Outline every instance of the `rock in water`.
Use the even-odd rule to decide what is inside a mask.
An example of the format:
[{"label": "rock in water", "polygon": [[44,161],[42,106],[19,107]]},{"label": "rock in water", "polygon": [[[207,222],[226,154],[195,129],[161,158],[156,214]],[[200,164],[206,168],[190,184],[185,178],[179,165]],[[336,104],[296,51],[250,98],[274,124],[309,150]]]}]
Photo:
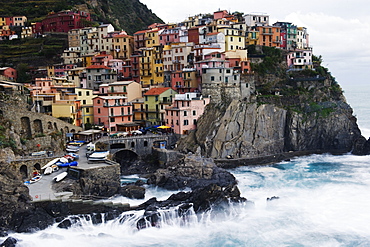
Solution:
[{"label": "rock in water", "polygon": [[18,240],[12,237],[8,237],[0,246],[1,247],[15,247],[17,242],[18,242]]}]

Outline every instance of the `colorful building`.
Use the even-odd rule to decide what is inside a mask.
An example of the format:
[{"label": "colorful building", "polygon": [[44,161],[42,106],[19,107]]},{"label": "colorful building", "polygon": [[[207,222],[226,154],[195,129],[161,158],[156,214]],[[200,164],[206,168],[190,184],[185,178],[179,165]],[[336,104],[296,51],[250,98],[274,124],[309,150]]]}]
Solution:
[{"label": "colorful building", "polygon": [[14,68],[8,67],[3,67],[1,68],[0,69],[0,76],[1,76],[7,79],[7,80],[16,81],[17,79],[17,72]]},{"label": "colorful building", "polygon": [[51,13],[42,21],[40,26],[36,27],[38,29],[33,31],[36,33],[41,33],[41,34],[49,32],[61,32],[68,33],[69,30],[74,29],[82,28],[88,25],[91,20],[90,13],[88,12],[78,11],[64,10],[66,11],[61,11],[57,13]]},{"label": "colorful building", "polygon": [[75,89],[75,93],[77,96],[77,98],[80,102],[80,112],[82,113],[77,116],[81,118],[77,120],[82,124],[80,126],[85,129],[86,125],[92,125],[94,120],[93,97],[94,99],[95,95],[93,94],[93,90],[89,89],[77,88]]},{"label": "colorful building", "polygon": [[185,135],[183,134],[188,134],[190,130],[195,130],[197,126],[197,122],[199,118],[204,112],[206,105],[210,103],[210,98],[205,98],[196,93],[186,93],[184,94],[176,94],[172,105],[165,109],[166,113],[165,121],[165,125],[171,127],[175,133]]},{"label": "colorful building", "polygon": [[117,132],[120,125],[133,123],[133,111],[132,104],[127,101],[127,97],[123,96],[98,96],[93,99],[94,117],[94,124],[99,126],[103,126],[109,131],[107,132],[113,133]]},{"label": "colorful building", "polygon": [[99,89],[99,85],[113,82],[117,80],[117,75],[115,71],[108,67],[103,65],[92,65],[86,68],[86,77],[87,75],[86,84],[86,88],[92,89],[98,91]]},{"label": "colorful building", "polygon": [[165,108],[172,104],[172,100],[177,92],[169,87],[162,88],[153,88],[148,91],[144,94],[144,106],[145,108],[147,125],[161,125],[165,123]]}]

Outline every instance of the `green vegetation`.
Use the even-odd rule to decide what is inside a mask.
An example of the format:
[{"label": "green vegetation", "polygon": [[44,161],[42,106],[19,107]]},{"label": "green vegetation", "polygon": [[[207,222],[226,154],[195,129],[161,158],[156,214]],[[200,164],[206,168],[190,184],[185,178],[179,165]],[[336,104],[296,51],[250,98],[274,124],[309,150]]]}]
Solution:
[{"label": "green vegetation", "polygon": [[276,74],[281,76],[285,71],[280,68],[279,64],[283,62],[284,61],[283,57],[282,50],[277,48],[264,46],[258,47],[259,49],[254,45],[252,45],[247,47],[248,51],[248,54],[253,56],[254,55],[260,56],[263,58],[261,63],[252,63],[251,66],[252,66],[252,70],[260,75],[272,74]]},{"label": "green vegetation", "polygon": [[[131,35],[137,31],[141,30],[146,29],[148,25],[155,23],[163,23],[163,21],[154,14],[154,13],[138,0],[103,0],[98,2],[98,6],[88,6],[92,11],[94,19],[105,23],[111,23],[118,30],[122,29]],[[114,21],[117,20],[118,22]]]},{"label": "green vegetation", "polygon": [[55,36],[51,35],[43,38],[32,38],[20,39],[8,41],[4,41],[0,42],[0,66],[10,66],[16,68],[18,73],[18,82],[30,82],[30,78],[27,72],[28,72],[30,67],[47,66],[45,65],[57,63],[61,61],[60,55],[63,51],[68,46],[67,39],[67,35],[62,35]]},{"label": "green vegetation", "polygon": [[118,30],[124,30],[131,34],[135,33],[136,31],[141,30],[154,23],[162,23],[164,22],[143,4],[138,0],[106,0],[96,1],[96,5],[90,5],[91,1],[81,0],[34,0],[30,1],[26,0],[14,0],[12,1],[3,1],[0,10],[0,16],[6,16],[23,15],[28,18],[29,23],[39,21],[46,17],[51,12],[57,12],[63,10],[71,10],[81,8],[85,10],[89,9],[93,20],[91,23],[87,22],[86,25],[91,26],[96,26],[97,22],[110,23]]}]

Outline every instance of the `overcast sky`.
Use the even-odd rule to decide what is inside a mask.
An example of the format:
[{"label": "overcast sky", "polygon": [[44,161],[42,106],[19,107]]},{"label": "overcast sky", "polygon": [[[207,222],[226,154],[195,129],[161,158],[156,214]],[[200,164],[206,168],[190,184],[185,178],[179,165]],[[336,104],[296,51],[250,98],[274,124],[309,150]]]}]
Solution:
[{"label": "overcast sky", "polygon": [[169,0],[139,0],[144,4],[166,23],[177,22],[185,20],[188,16],[192,16],[201,13],[212,13],[220,9],[231,12],[238,11],[245,14],[255,12],[268,14],[270,17],[270,25],[277,21],[287,21],[307,28],[310,35],[310,43],[313,48],[314,55],[322,55],[324,61],[323,65],[329,68],[332,74],[342,86],[344,90],[348,87],[357,86],[363,86],[369,82],[370,74],[370,2],[366,0],[284,0],[280,1],[272,0],[196,0],[177,1]]}]

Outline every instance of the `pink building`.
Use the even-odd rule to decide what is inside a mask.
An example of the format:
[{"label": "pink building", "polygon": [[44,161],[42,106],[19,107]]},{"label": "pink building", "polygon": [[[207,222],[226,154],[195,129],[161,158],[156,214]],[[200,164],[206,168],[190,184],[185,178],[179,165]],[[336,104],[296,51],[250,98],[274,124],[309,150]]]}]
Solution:
[{"label": "pink building", "polygon": [[108,66],[109,62],[109,61],[113,59],[113,56],[109,54],[106,54],[106,52],[102,52],[102,53],[93,57],[91,62],[93,66],[94,65]]},{"label": "pink building", "polygon": [[310,49],[306,49],[308,50],[297,50],[293,52],[290,52],[287,56],[287,64],[290,70],[291,69],[299,70],[306,69],[312,69],[313,65],[312,60],[312,50]]},{"label": "pink building", "polygon": [[161,45],[169,45],[172,43],[176,43],[180,42],[180,28],[173,28],[171,29],[166,29],[162,31],[159,35],[159,41]]},{"label": "pink building", "polygon": [[94,119],[94,124],[97,125],[104,126],[110,133],[114,133],[118,131],[120,125],[130,124],[133,123],[133,111],[132,104],[127,101],[127,97],[121,96],[99,96],[94,98],[93,97]]},{"label": "pink building", "polygon": [[196,70],[192,68],[184,68],[183,70],[177,71],[172,72],[171,77],[171,88],[181,94],[189,92],[194,92],[198,91],[199,83],[198,84],[197,74]]},{"label": "pink building", "polygon": [[173,102],[171,106],[166,109],[166,116],[165,118],[166,126],[171,126],[174,132],[178,134],[188,134],[190,130],[195,130],[197,126],[197,122],[199,118],[204,112],[206,105],[210,102],[210,98],[205,98],[200,96],[196,93],[187,93],[183,94],[176,94]]}]

